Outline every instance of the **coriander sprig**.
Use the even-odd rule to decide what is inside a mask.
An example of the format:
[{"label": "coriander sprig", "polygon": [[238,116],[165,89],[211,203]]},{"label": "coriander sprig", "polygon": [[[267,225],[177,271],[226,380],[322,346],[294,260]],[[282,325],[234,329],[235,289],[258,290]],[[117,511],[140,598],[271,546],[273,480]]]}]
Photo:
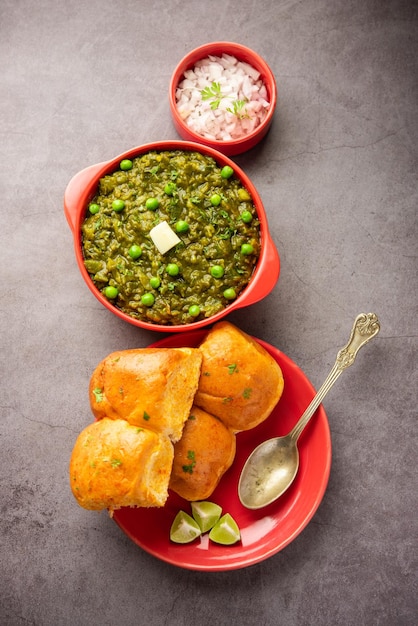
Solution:
[{"label": "coriander sprig", "polygon": [[211,100],[210,105],[211,109],[214,110],[218,108],[223,97],[220,84],[216,82],[212,82],[211,86],[206,87],[201,90],[202,100]]},{"label": "coriander sprig", "polygon": [[[222,100],[225,97],[222,93],[220,83],[215,81],[200,91],[203,101],[210,101],[210,109],[215,110],[219,107]],[[250,118],[250,116],[245,108],[248,101],[246,100],[236,100],[232,102],[232,106],[225,109],[239,119]]]},{"label": "coriander sprig", "polygon": [[246,103],[247,105],[247,100],[237,100],[232,103],[232,107],[227,108],[226,110],[232,114],[238,117],[239,119],[250,118],[250,117],[246,109],[245,108]]}]

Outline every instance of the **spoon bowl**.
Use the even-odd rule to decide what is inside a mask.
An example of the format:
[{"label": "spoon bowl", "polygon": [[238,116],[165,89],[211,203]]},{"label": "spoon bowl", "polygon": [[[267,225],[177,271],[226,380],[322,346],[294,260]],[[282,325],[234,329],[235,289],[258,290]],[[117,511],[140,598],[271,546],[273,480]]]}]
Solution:
[{"label": "spoon bowl", "polygon": [[240,486],[240,500],[248,508],[258,508],[262,507],[278,498],[292,483],[297,475],[299,464],[299,451],[288,434],[287,436],[273,438],[262,443],[251,454],[245,466],[246,470],[242,475]]},{"label": "spoon bowl", "polygon": [[258,509],[272,503],[288,489],[296,477],[299,467],[299,454],[297,446],[298,438],[316,411],[321,402],[343,371],[353,363],[360,348],[376,335],[380,331],[380,326],[377,316],[373,313],[358,315],[354,323],[348,343],[339,351],[334,365],[323,384],[293,429],[285,436],[270,439],[262,443],[251,453],[242,470],[238,486],[238,495],[241,502],[247,509]]}]

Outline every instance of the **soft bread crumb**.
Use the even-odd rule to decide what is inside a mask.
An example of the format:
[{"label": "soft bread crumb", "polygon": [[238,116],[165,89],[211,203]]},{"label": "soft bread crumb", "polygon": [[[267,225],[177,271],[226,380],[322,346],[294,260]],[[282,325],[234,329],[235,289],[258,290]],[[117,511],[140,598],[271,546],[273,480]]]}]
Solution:
[{"label": "soft bread crumb", "polygon": [[143,348],[114,352],[106,357],[96,368],[90,380],[89,394],[91,407],[96,419],[107,417],[114,419],[123,419],[134,425],[146,428],[169,437],[174,443],[180,439],[185,422],[189,414],[198,385],[202,356],[200,350],[192,348]]},{"label": "soft bread crumb", "polygon": [[73,494],[79,504],[85,509],[94,510],[108,509],[111,515],[114,510],[125,506],[134,507],[163,507],[168,497],[168,487],[173,461],[173,445],[167,437],[149,430],[134,426],[123,420],[114,420],[105,418],[87,426],[78,436],[70,460],[70,483]]}]

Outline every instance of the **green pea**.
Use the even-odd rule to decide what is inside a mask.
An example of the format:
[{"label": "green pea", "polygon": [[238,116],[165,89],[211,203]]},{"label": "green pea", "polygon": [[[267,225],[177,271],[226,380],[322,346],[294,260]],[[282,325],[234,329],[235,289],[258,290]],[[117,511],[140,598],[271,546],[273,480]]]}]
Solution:
[{"label": "green pea", "polygon": [[179,233],[184,233],[188,231],[189,229],[189,225],[186,221],[182,220],[179,220],[176,224],[176,232]]},{"label": "green pea", "polygon": [[151,197],[147,199],[145,204],[147,209],[153,211],[157,209],[159,205],[159,201],[158,199],[154,197]]},{"label": "green pea", "polygon": [[231,177],[233,175],[234,171],[230,166],[227,165],[223,167],[221,171],[221,177],[225,179],[227,179]]},{"label": "green pea", "polygon": [[249,255],[253,254],[254,250],[254,247],[250,244],[243,243],[241,247],[241,254],[244,255]]},{"label": "green pea", "polygon": [[145,306],[149,307],[153,306],[154,302],[155,302],[155,298],[153,294],[148,292],[149,293],[144,293],[141,297],[141,303]]},{"label": "green pea", "polygon": [[166,265],[166,270],[169,275],[174,277],[178,275],[180,270],[178,265],[174,263],[170,263]]},{"label": "green pea", "polygon": [[221,202],[222,197],[218,194],[216,193],[211,196],[210,201],[213,207],[214,206],[218,206]]},{"label": "green pea", "polygon": [[116,298],[118,294],[118,288],[110,285],[106,287],[104,291],[106,297],[110,299],[112,299]]},{"label": "green pea", "polygon": [[222,278],[224,274],[224,268],[220,265],[215,265],[210,268],[210,272],[213,278]]},{"label": "green pea", "polygon": [[133,165],[132,161],[128,159],[125,159],[120,162],[120,169],[126,171],[132,169]]},{"label": "green pea", "polygon": [[189,315],[193,317],[197,317],[200,313],[200,307],[197,305],[191,305],[189,308]]},{"label": "green pea", "polygon": [[115,199],[112,203],[112,207],[114,211],[118,212],[122,211],[125,207],[125,203],[123,200],[119,199]]},{"label": "green pea", "polygon": [[252,220],[252,213],[248,210],[244,210],[241,214],[241,218],[244,223],[250,223]]},{"label": "green pea", "polygon": [[132,245],[129,250],[129,256],[134,260],[139,258],[142,254],[142,249],[140,246],[136,245]]},{"label": "green pea", "polygon": [[149,282],[151,287],[156,289],[161,285],[161,281],[159,277],[158,276],[154,276],[152,277],[151,277]]},{"label": "green pea", "polygon": [[100,208],[98,204],[93,203],[89,205],[89,211],[91,214],[95,214],[99,212]]},{"label": "green pea", "polygon": [[168,195],[171,196],[173,195],[175,190],[176,190],[176,184],[172,182],[170,182],[166,184],[164,188],[164,192]]},{"label": "green pea", "polygon": [[232,300],[236,298],[236,293],[234,289],[232,288],[228,288],[223,292],[223,296],[228,300]]}]

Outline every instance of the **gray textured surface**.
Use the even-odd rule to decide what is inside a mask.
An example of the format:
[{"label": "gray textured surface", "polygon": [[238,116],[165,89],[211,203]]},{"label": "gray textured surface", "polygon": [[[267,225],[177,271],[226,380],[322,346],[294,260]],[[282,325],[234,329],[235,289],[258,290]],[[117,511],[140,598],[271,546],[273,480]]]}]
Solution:
[{"label": "gray textured surface", "polygon": [[[149,624],[153,625],[347,625],[411,626],[416,623],[417,603],[416,359],[417,355],[417,4],[406,0],[307,0],[303,2],[276,0],[99,1],[1,0],[0,9],[1,287],[1,483],[0,624],[9,626]],[[91,419],[86,392],[90,374],[99,360],[113,350],[146,345],[160,336],[126,325],[101,308],[79,276],[62,205],[64,189],[75,171],[145,142],[176,137],[169,114],[167,92],[170,73],[189,48],[218,39],[242,42],[257,50],[271,66],[278,82],[279,104],[270,134],[258,148],[235,159],[253,179],[263,199],[283,265],[278,286],[265,301],[230,317],[241,328],[279,347],[297,362],[316,386],[323,380],[357,313],[375,311],[381,319],[382,332],[364,351],[325,402],[332,432],[333,462],[328,490],[314,519],[292,544],[275,556],[250,568],[228,573],[198,573],[171,567],[137,548],[106,515],[80,510],[70,494],[67,467],[75,436]]]}]

